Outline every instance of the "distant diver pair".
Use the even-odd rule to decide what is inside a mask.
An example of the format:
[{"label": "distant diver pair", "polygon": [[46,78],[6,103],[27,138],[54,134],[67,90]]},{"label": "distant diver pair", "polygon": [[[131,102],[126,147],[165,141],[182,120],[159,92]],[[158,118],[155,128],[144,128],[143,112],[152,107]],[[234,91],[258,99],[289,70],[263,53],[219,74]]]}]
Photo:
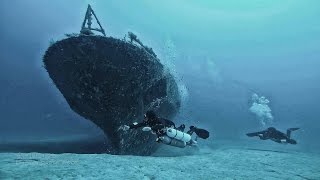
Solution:
[{"label": "distant diver pair", "polygon": [[269,128],[263,131],[251,133],[245,134],[249,137],[258,137],[262,140],[267,140],[269,139],[275,142],[283,144],[288,144],[286,143],[293,144],[297,144],[297,141],[291,138],[291,132],[300,129],[298,128],[291,128],[287,129],[287,130],[286,134],[277,130],[273,127],[269,127]]},{"label": "distant diver pair", "polygon": [[[144,115],[144,120],[139,123],[136,122],[132,124],[128,125],[121,126],[120,128],[126,131],[132,129],[142,128],[143,131],[150,131],[157,136],[156,142],[177,147],[183,148],[187,146],[193,146],[197,145],[197,137],[204,139],[206,139],[209,137],[209,133],[207,130],[195,127],[196,126],[190,126],[190,130],[184,133],[185,125],[183,124],[178,127],[176,127],[175,123],[170,120],[162,118],[157,117],[156,113],[153,111],[147,111]],[[286,134],[277,130],[273,127],[269,127],[268,129],[262,131],[245,134],[249,137],[258,137],[262,140],[271,140],[278,143],[285,144],[289,143],[290,144],[297,144],[297,141],[291,138],[291,132],[300,129],[298,128],[291,128],[287,129],[287,133]],[[196,134],[196,138],[194,139],[191,137],[194,132]]]},{"label": "distant diver pair", "polygon": [[[121,127],[123,130],[136,129],[142,127],[143,132],[144,131],[150,131],[157,136],[156,141],[156,142],[177,147],[183,148],[187,146],[193,146],[197,145],[197,137],[204,139],[206,139],[210,136],[208,131],[194,126],[190,126],[190,130],[185,133],[184,131],[185,127],[184,123],[178,127],[176,127],[175,123],[170,120],[162,118],[157,117],[156,113],[153,111],[147,111],[144,115],[144,119],[142,122],[138,123],[134,123],[129,125],[125,125]],[[192,135],[194,132],[197,136],[193,141],[192,136]]]}]

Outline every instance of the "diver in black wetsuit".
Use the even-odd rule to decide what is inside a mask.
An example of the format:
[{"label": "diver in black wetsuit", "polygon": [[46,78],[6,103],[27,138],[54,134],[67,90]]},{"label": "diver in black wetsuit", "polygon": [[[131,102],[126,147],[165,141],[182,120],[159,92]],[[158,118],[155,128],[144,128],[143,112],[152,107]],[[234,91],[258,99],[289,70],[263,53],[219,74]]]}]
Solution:
[{"label": "diver in black wetsuit", "polygon": [[269,139],[275,142],[280,143],[284,143],[297,144],[297,142],[293,139],[291,139],[291,132],[300,129],[298,128],[291,128],[287,129],[287,133],[286,134],[281,132],[277,130],[273,127],[269,127],[268,129],[263,131],[251,133],[246,134],[247,136],[252,137],[258,136],[261,140],[265,140]]},{"label": "diver in black wetsuit", "polygon": [[[164,128],[169,127],[184,131],[185,126],[183,123],[180,127],[176,128],[175,123],[167,119],[157,117],[154,111],[147,111],[145,115],[144,113],[144,119],[143,121],[139,123],[135,123],[128,125],[124,125],[123,129],[125,130],[134,129],[141,128],[139,127],[144,127],[143,130],[145,129],[147,130],[151,130],[160,136],[165,132],[162,132]],[[150,128],[147,128],[148,127]]]},{"label": "diver in black wetsuit", "polygon": [[[144,118],[143,122],[139,123],[135,123],[128,125],[124,125],[123,128],[124,130],[135,129],[142,127],[143,127],[143,130],[147,131],[152,130],[158,137],[164,135],[165,133],[165,128],[170,128],[170,127],[183,132],[185,128],[185,125],[183,124],[178,127],[176,127],[175,123],[170,120],[162,118],[157,117],[157,116],[154,111],[147,111],[145,115],[144,114]],[[194,126],[190,126],[190,130],[186,133],[190,135],[192,135],[194,131],[200,138],[207,139],[209,136],[209,132],[203,129],[198,128]]]}]

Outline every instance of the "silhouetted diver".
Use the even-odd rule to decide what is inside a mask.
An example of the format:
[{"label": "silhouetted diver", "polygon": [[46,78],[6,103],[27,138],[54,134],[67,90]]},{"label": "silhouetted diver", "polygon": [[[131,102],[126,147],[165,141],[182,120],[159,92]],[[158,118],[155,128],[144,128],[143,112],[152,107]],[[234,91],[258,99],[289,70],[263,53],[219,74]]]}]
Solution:
[{"label": "silhouetted diver", "polygon": [[273,127],[269,127],[268,129],[263,131],[251,133],[245,134],[250,137],[258,136],[261,140],[265,140],[269,139],[278,143],[284,143],[297,144],[296,140],[292,139],[291,138],[291,132],[297,130],[301,128],[291,128],[287,129],[287,133],[286,134],[277,130]]},{"label": "silhouetted diver", "polygon": [[180,125],[182,126],[176,127],[174,122],[170,120],[158,117],[157,116],[154,111],[149,110],[145,113],[143,122],[138,123],[134,123],[129,125],[125,125],[121,127],[120,128],[124,130],[135,129],[142,127],[143,132],[144,131],[150,131],[157,135],[157,139],[156,140],[157,142],[161,142],[165,144],[174,146],[179,147],[184,147],[187,145],[192,145],[190,146],[197,144],[197,139],[193,140],[190,136],[194,133],[199,137],[203,139],[207,139],[209,137],[209,133],[208,131],[194,126],[190,126],[190,130],[186,133],[184,133],[185,126],[184,124]]}]

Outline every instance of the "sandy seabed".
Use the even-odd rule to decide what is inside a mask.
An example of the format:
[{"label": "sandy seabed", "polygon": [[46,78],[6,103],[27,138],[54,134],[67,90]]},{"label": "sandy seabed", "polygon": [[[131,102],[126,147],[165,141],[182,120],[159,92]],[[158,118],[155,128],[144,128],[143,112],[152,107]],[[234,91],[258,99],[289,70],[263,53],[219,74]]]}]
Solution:
[{"label": "sandy seabed", "polygon": [[[151,179],[155,180],[159,179],[200,179],[198,180],[220,179],[308,179],[320,180],[320,154],[316,153],[309,153],[290,150],[274,150],[272,147],[268,149],[252,146],[224,146],[223,148],[219,147],[214,148],[202,147],[196,150],[195,149],[183,150],[177,148],[167,147],[164,148],[151,157],[135,156],[120,156],[105,154],[54,154],[32,153],[0,153],[0,179],[94,179],[130,179],[147,180]],[[179,153],[178,151],[184,151],[184,153]]]}]

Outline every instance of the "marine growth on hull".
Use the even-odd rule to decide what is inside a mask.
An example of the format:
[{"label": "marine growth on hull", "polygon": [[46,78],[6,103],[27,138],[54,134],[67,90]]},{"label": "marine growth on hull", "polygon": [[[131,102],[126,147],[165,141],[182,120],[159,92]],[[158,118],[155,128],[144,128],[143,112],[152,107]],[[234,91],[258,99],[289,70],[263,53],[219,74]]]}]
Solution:
[{"label": "marine growth on hull", "polygon": [[[114,154],[123,154],[148,155],[154,152],[158,146],[151,134],[138,131],[131,132],[119,131],[119,126],[142,120],[144,112],[149,109],[153,109],[162,117],[171,118],[175,116],[179,109],[180,105],[180,98],[177,85],[172,75],[164,72],[164,68],[157,57],[153,50],[142,43],[135,34],[128,32],[128,38],[118,39],[111,37],[107,37],[95,13],[89,4],[81,30],[79,34],[69,34],[66,39],[63,39],[52,44],[47,50],[43,58],[46,70],[56,86],[63,95],[72,110],[87,119],[94,123],[102,129],[110,141],[108,152]],[[90,27],[93,19],[98,23],[99,28]],[[102,33],[102,35],[94,35],[93,30]]]}]

